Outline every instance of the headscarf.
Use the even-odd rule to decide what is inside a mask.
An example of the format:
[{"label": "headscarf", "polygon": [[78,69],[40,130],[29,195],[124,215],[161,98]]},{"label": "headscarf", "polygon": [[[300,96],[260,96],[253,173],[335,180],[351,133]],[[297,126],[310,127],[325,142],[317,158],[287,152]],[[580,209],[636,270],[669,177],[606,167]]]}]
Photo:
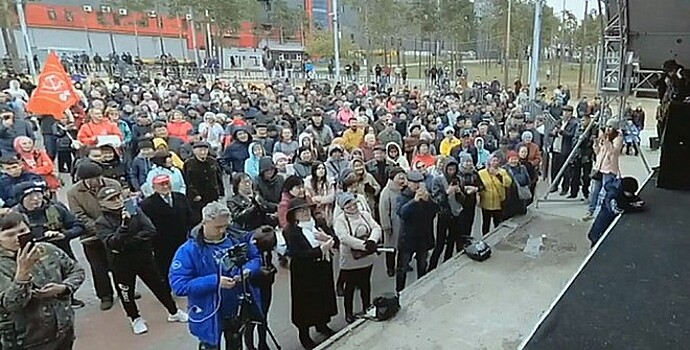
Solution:
[{"label": "headscarf", "polygon": [[13,145],[15,150],[19,156],[21,160],[31,168],[33,168],[37,165],[34,152],[35,148],[28,152],[23,150],[20,144],[27,141],[33,141],[29,137],[23,136],[17,136],[14,140]]}]

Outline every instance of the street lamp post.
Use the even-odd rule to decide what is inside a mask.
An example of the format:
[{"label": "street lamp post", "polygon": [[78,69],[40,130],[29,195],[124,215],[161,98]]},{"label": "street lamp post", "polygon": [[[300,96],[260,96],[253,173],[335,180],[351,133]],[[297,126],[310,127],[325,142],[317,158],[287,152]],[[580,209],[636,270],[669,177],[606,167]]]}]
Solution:
[{"label": "street lamp post", "polygon": [[533,32],[532,53],[530,71],[530,77],[529,96],[531,101],[535,101],[537,90],[537,86],[539,82],[539,65],[541,41],[542,11],[544,4],[544,0],[539,0],[535,2],[534,28]]},{"label": "street lamp post", "polygon": [[504,68],[504,85],[507,87],[509,84],[509,76],[510,58],[511,30],[512,4],[512,0],[508,0],[507,20],[506,33],[505,53]]},{"label": "street lamp post", "polygon": [[336,81],[340,81],[340,49],[339,45],[340,37],[340,31],[338,19],[338,0],[332,0],[333,18],[333,24],[334,46],[334,55],[335,73],[335,77]]},{"label": "street lamp post", "polygon": [[37,76],[36,68],[33,63],[33,52],[31,43],[26,22],[24,10],[22,0],[16,0],[16,4],[17,12],[22,34],[24,40],[25,46],[25,58],[29,71],[32,76]]}]

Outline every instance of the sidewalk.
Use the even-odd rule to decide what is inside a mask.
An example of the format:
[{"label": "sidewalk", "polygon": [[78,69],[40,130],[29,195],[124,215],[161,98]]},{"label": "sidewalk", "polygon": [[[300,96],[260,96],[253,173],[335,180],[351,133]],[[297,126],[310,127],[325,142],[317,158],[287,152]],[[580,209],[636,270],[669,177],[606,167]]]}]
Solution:
[{"label": "sidewalk", "polygon": [[[577,269],[589,251],[589,242],[584,237],[589,225],[568,218],[545,214],[531,213],[526,217],[517,219],[498,229],[487,241],[493,248],[493,257],[482,263],[472,261],[464,255],[456,257],[404,291],[401,296],[402,309],[394,319],[388,322],[361,321],[340,333],[341,337],[323,345],[318,349],[354,349],[361,348],[386,350],[397,349],[515,349],[524,335],[529,333],[541,314],[548,308],[553,300]],[[523,252],[531,235],[538,241],[542,236],[543,246],[535,257]]]}]

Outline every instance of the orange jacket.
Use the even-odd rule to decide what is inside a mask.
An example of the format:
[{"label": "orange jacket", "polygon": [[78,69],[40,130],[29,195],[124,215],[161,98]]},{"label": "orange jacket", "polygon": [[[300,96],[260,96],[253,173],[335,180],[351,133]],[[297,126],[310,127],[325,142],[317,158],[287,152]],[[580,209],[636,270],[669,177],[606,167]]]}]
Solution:
[{"label": "orange jacket", "polygon": [[168,133],[170,137],[175,137],[181,139],[185,143],[189,143],[189,135],[193,128],[192,124],[186,121],[182,121],[176,122],[171,120],[167,125]]},{"label": "orange jacket", "polygon": [[85,145],[91,146],[95,146],[98,141],[97,137],[100,136],[115,135],[119,136],[120,140],[123,140],[123,136],[116,123],[104,120],[99,123],[89,122],[82,125],[79,130],[77,136],[78,141]]}]

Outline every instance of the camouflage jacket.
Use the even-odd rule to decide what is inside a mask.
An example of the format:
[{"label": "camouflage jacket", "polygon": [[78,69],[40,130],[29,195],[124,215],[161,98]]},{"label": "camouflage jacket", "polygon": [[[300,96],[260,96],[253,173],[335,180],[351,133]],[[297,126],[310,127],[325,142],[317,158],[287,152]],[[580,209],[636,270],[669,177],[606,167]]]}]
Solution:
[{"label": "camouflage jacket", "polygon": [[[51,343],[72,332],[74,325],[74,314],[70,304],[70,295],[76,291],[84,281],[85,276],[84,271],[78,263],[70,258],[61,250],[52,244],[48,243],[38,243],[43,250],[43,254],[40,260],[36,263],[31,272],[31,282],[22,284],[14,282],[14,278],[17,267],[15,253],[0,247],[0,348],[9,350],[18,349],[50,349]],[[63,295],[50,299],[40,299],[33,297],[33,290],[52,282],[66,285],[68,289]]]}]

